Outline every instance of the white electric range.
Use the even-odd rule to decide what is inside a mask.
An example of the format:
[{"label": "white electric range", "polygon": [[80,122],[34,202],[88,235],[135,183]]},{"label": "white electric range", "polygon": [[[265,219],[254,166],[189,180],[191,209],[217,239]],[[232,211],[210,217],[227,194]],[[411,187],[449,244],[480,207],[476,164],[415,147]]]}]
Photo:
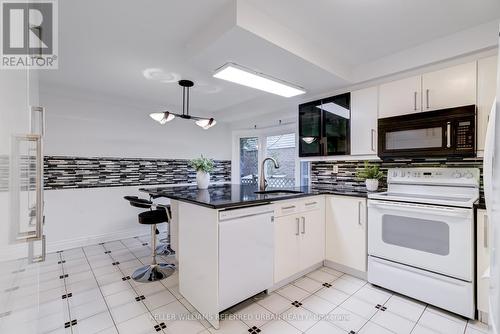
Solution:
[{"label": "white electric range", "polygon": [[473,205],[479,198],[479,190],[480,170],[475,168],[398,168],[388,170],[388,192],[368,194],[368,281],[372,283],[414,298],[469,318],[475,318],[474,239],[474,216]]}]

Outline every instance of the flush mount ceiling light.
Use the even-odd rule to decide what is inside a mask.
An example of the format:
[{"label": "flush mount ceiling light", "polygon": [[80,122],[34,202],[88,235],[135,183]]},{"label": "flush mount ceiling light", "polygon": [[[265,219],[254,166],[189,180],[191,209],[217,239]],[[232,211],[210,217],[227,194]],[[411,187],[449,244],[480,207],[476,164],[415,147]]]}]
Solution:
[{"label": "flush mount ceiling light", "polygon": [[177,117],[184,119],[194,120],[195,124],[206,130],[217,124],[214,118],[207,118],[203,117],[193,116],[189,114],[189,89],[195,84],[189,80],[181,80],[177,82],[182,88],[182,99],[183,97],[182,105],[182,114],[173,113],[168,111],[159,112],[151,113],[149,116],[154,120],[158,122],[163,125]]},{"label": "flush mount ceiling light", "polygon": [[233,82],[242,85],[286,97],[292,97],[306,93],[306,91],[299,87],[283,81],[255,71],[234,63],[227,63],[216,70],[213,76],[217,78]]}]

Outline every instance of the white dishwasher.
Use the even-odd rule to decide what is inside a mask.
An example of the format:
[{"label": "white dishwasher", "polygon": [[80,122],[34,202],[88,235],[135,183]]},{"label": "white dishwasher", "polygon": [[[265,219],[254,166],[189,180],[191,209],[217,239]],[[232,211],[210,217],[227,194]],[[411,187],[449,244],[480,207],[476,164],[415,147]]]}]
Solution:
[{"label": "white dishwasher", "polygon": [[244,300],[269,288],[273,285],[274,247],[274,209],[272,204],[220,211],[219,213],[219,281],[218,285],[219,291],[219,311],[222,311]]}]

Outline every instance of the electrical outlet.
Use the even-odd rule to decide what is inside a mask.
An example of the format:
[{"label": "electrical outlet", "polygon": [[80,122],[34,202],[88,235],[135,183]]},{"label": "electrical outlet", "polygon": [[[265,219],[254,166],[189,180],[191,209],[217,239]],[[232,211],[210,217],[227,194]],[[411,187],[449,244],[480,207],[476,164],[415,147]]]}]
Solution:
[{"label": "electrical outlet", "polygon": [[334,164],[333,167],[332,171],[335,175],[336,174],[339,172],[339,168],[338,165]]}]

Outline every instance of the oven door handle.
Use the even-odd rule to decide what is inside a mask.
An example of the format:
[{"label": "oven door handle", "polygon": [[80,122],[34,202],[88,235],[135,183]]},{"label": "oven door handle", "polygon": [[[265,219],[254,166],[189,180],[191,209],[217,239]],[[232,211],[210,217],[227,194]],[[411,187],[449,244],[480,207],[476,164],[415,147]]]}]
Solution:
[{"label": "oven door handle", "polygon": [[442,216],[457,217],[468,217],[472,215],[469,209],[443,207],[430,205],[421,204],[401,203],[397,203],[382,201],[375,201],[371,200],[369,203],[369,207],[377,207],[377,208],[395,211],[400,211],[421,213],[424,209],[426,213],[430,211],[435,212]]}]

